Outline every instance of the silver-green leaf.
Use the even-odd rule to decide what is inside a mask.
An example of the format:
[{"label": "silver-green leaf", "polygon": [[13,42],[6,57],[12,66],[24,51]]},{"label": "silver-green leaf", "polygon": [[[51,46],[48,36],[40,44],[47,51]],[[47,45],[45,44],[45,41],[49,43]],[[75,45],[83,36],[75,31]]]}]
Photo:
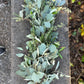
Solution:
[{"label": "silver-green leaf", "polygon": [[33,73],[32,76],[32,80],[35,82],[40,83],[41,80],[39,79],[43,78],[44,74],[45,73],[39,72],[35,73]]},{"label": "silver-green leaf", "polygon": [[51,26],[50,22],[44,22],[44,24],[46,28],[50,28]]},{"label": "silver-green leaf", "polygon": [[23,48],[19,47],[17,47],[17,49],[23,51]]},{"label": "silver-green leaf", "polygon": [[26,37],[30,39],[34,39],[34,36],[31,34],[27,35]]},{"label": "silver-green leaf", "polygon": [[20,70],[19,70],[15,72],[17,73],[16,74],[22,77],[25,77],[27,73]]},{"label": "silver-green leaf", "polygon": [[55,45],[51,44],[49,48],[49,49],[51,53],[56,51],[57,50]]},{"label": "silver-green leaf", "polygon": [[39,9],[41,6],[41,0],[37,0],[37,5]]},{"label": "silver-green leaf", "polygon": [[46,48],[46,46],[43,42],[38,48],[39,48],[39,54],[42,55]]},{"label": "silver-green leaf", "polygon": [[22,9],[19,13],[19,15],[22,19],[23,17],[23,11]]},{"label": "silver-green leaf", "polygon": [[16,55],[16,56],[21,57],[25,56],[24,55],[23,53],[19,53],[17,54]]}]

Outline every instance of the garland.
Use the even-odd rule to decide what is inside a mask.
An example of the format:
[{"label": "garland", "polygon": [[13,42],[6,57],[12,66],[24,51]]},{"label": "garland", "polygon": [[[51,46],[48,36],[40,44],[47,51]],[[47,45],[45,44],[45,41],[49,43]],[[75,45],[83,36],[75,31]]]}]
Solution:
[{"label": "garland", "polygon": [[[61,77],[66,76],[61,73],[59,76],[59,72],[57,72],[60,62],[58,61],[56,65],[55,60],[55,59],[59,57],[62,58],[61,54],[60,53],[64,48],[63,46],[60,50],[60,43],[58,41],[58,34],[57,29],[58,27],[62,27],[63,26],[62,22],[61,24],[56,26],[54,25],[56,16],[62,8],[61,6],[65,4],[65,0],[24,0],[25,4],[21,6],[24,8],[19,12],[19,16],[13,19],[16,19],[16,21],[27,20],[30,22],[31,26],[30,32],[32,32],[26,37],[29,39],[26,43],[26,48],[28,52],[28,54],[26,55],[23,53],[21,53],[15,54],[19,57],[24,57],[24,61],[19,65],[20,71],[19,69],[16,73],[22,77],[27,81],[28,81],[28,84],[49,84],[55,79],[59,79],[59,77]],[[23,51],[23,48],[19,47],[16,47],[20,50]]]}]

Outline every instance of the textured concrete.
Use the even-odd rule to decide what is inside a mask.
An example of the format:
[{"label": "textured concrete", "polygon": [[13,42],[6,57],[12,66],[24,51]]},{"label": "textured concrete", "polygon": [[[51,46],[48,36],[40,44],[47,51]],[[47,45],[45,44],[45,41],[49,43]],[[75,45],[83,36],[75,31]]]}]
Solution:
[{"label": "textured concrete", "polygon": [[[67,75],[70,75],[70,58],[69,45],[69,39],[68,34],[69,30],[68,25],[68,16],[67,12],[63,11],[61,11],[57,16],[56,21],[55,25],[56,23],[56,25],[62,23],[66,26],[63,27],[58,29],[59,35],[59,39],[61,46],[65,47],[65,48],[61,53],[63,57],[63,58],[64,59],[60,60],[60,63],[59,72],[61,72]],[[52,84],[71,84],[71,78],[69,77],[65,77],[61,78],[59,80],[55,80]],[[67,0],[66,1],[66,7],[68,3],[67,4]]]},{"label": "textured concrete", "polygon": [[10,62],[11,54],[11,42],[10,44],[11,40],[11,16],[10,18],[11,14],[11,13],[10,9],[11,11],[10,6],[10,0],[7,1],[7,3],[4,3],[4,0],[0,0],[0,46],[4,46],[6,49],[6,51],[4,55],[0,56],[0,84],[10,84],[10,80],[11,82],[10,78],[11,66],[11,60]]},{"label": "textured concrete", "polygon": [[24,22],[17,22],[14,20],[12,18],[16,16],[14,16],[16,12],[17,15],[18,13],[21,9],[21,6],[23,2],[23,0],[18,1],[20,0],[11,0],[11,55],[12,56],[11,63],[12,61],[11,66],[11,77],[12,79],[11,84],[26,84],[21,77],[17,76],[15,72],[18,70],[18,66],[17,65],[21,63],[20,57],[19,59],[16,55],[16,53],[18,53],[17,49],[15,48],[19,47],[19,46],[24,48],[25,50],[25,45],[26,43],[25,42],[27,38],[26,39],[26,35],[27,35],[29,31],[27,30],[29,30],[28,27],[29,25]]},{"label": "textured concrete", "polygon": [[[62,11],[63,12],[61,12],[57,15],[56,24],[60,24],[61,23],[65,24],[65,26],[61,28],[58,29],[59,35],[59,39],[61,46],[65,47],[65,48],[61,53],[63,57],[62,61],[60,58],[60,63],[59,72],[62,72],[63,74],[70,75],[70,64],[69,66],[70,62],[70,57],[69,48],[69,44],[68,31],[69,31],[68,26],[68,17],[67,13]],[[51,84],[71,84],[71,82],[70,77],[62,77],[64,78],[60,78],[60,80],[56,80]]]}]

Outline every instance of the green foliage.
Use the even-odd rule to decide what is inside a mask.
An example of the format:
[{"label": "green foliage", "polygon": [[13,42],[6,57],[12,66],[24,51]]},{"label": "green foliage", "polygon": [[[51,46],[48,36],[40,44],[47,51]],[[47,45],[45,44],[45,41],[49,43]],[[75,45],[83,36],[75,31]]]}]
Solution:
[{"label": "green foliage", "polygon": [[38,45],[39,50],[39,54],[42,55],[46,48],[46,46],[43,42],[39,47]]},{"label": "green foliage", "polygon": [[71,0],[73,4],[76,0]]},{"label": "green foliage", "polygon": [[55,45],[51,44],[49,47],[50,52],[52,53],[56,51],[59,51],[57,50]]},{"label": "green foliage", "polygon": [[20,50],[23,51],[23,48],[19,47],[16,48]]},{"label": "green foliage", "polygon": [[[25,80],[28,81],[28,84],[38,84],[36,83],[43,84],[49,84],[55,79],[59,79],[59,73],[54,73],[59,67],[60,62],[58,61],[55,69],[53,71],[52,69],[55,65],[55,59],[60,56],[62,58],[61,54],[60,53],[64,48],[64,47],[59,50],[60,45],[58,41],[57,42],[58,36],[57,28],[59,28],[63,26],[62,22],[61,25],[54,26],[55,21],[55,17],[58,12],[63,8],[61,7],[55,7],[58,6],[62,6],[65,2],[65,0],[56,0],[58,1],[51,0],[53,1],[47,0],[24,0],[25,4],[21,6],[24,8],[19,12],[19,16],[15,17],[16,21],[24,20],[28,20],[30,23],[31,27],[30,32],[31,32],[30,34],[26,36],[29,40],[26,43],[26,48],[28,52],[27,55],[26,55],[22,53],[15,54],[19,57],[24,57],[24,61],[19,65],[20,71],[19,69],[16,73],[21,76],[24,77]],[[24,50],[20,47],[16,48],[19,49],[20,51]],[[25,15],[23,14],[25,11]],[[23,17],[24,16],[26,17]]]},{"label": "green foliage", "polygon": [[62,47],[59,51],[60,52],[64,50],[65,48],[66,47]]},{"label": "green foliage", "polygon": [[50,28],[51,26],[50,22],[44,22],[44,24],[46,28]]},{"label": "green foliage", "polygon": [[84,62],[84,56],[83,54],[81,61]]},{"label": "green foliage", "polygon": [[70,63],[70,66],[73,67],[74,67],[73,63]]},{"label": "green foliage", "polygon": [[75,31],[71,34],[74,36],[76,36],[77,32]]},{"label": "green foliage", "polygon": [[81,5],[81,1],[78,1],[78,5]]},{"label": "green foliage", "polygon": [[23,53],[22,53],[15,54],[19,57],[23,57],[25,55]]}]

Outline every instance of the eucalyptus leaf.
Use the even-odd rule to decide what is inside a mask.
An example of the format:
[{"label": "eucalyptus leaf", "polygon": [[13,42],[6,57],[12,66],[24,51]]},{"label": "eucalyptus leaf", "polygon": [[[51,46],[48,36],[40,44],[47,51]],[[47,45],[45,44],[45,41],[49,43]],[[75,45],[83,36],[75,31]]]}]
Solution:
[{"label": "eucalyptus leaf", "polygon": [[28,82],[28,84],[36,84],[33,82]]},{"label": "eucalyptus leaf", "polygon": [[59,66],[60,62],[58,61],[56,66],[55,71],[59,68]]},{"label": "eucalyptus leaf", "polygon": [[54,19],[53,14],[50,13],[49,15],[48,13],[46,17],[47,21],[52,21]]},{"label": "eucalyptus leaf", "polygon": [[54,59],[58,57],[58,50],[54,51],[56,52],[50,53],[48,58],[50,59]]},{"label": "eucalyptus leaf", "polygon": [[22,19],[23,17],[23,11],[22,9],[19,13],[19,15]]},{"label": "eucalyptus leaf", "polygon": [[36,29],[36,35],[39,36],[40,36],[40,29]]},{"label": "eucalyptus leaf", "polygon": [[42,68],[45,69],[46,69],[48,65],[46,61],[45,60],[42,64]]},{"label": "eucalyptus leaf", "polygon": [[25,7],[24,11],[26,12],[26,16],[28,16],[29,12],[30,12],[28,7]]},{"label": "eucalyptus leaf", "polygon": [[42,66],[40,65],[37,66],[38,71],[42,71]]},{"label": "eucalyptus leaf", "polygon": [[42,57],[40,57],[38,58],[39,62],[42,62],[40,63],[44,62],[44,59]]},{"label": "eucalyptus leaf", "polygon": [[59,79],[59,73],[57,73],[55,77],[57,79]]},{"label": "eucalyptus leaf", "polygon": [[21,66],[24,66],[25,68],[25,62],[23,62],[25,61],[21,62]]},{"label": "eucalyptus leaf", "polygon": [[27,45],[26,47],[27,51],[29,48]]},{"label": "eucalyptus leaf", "polygon": [[18,65],[19,68],[24,71],[26,70],[26,67],[22,66],[23,65]]},{"label": "eucalyptus leaf", "polygon": [[67,2],[64,0],[56,0],[56,6],[61,6],[65,4]]},{"label": "eucalyptus leaf", "polygon": [[24,55],[23,53],[19,53],[17,54],[16,55],[16,56],[21,57],[25,56]]},{"label": "eucalyptus leaf", "polygon": [[37,0],[37,5],[39,9],[41,6],[41,0]]},{"label": "eucalyptus leaf", "polygon": [[32,80],[32,75],[28,75],[30,76],[25,76],[27,77],[23,80],[30,81]]},{"label": "eucalyptus leaf", "polygon": [[39,50],[39,54],[42,55],[46,48],[46,46],[43,42],[39,47],[38,45]]},{"label": "eucalyptus leaf", "polygon": [[46,75],[44,73],[39,71],[38,73],[37,71],[38,78],[40,78],[40,79],[44,77],[42,76]]},{"label": "eucalyptus leaf", "polygon": [[20,70],[19,70],[15,72],[17,73],[16,74],[22,77],[25,77],[27,73]]},{"label": "eucalyptus leaf", "polygon": [[54,65],[55,65],[55,60],[51,60],[51,64]]},{"label": "eucalyptus leaf", "polygon": [[24,2],[28,4],[30,0],[24,0]]},{"label": "eucalyptus leaf", "polygon": [[37,48],[37,54],[39,57],[39,48]]},{"label": "eucalyptus leaf", "polygon": [[41,43],[40,39],[35,36],[35,39],[39,42]]},{"label": "eucalyptus leaf", "polygon": [[50,82],[49,81],[45,81],[41,84],[50,84]]},{"label": "eucalyptus leaf", "polygon": [[47,4],[44,8],[44,9],[41,13],[42,18],[45,18],[49,11],[49,6]]},{"label": "eucalyptus leaf", "polygon": [[44,24],[46,28],[50,28],[51,26],[50,22],[44,22]]},{"label": "eucalyptus leaf", "polygon": [[56,51],[57,50],[55,45],[51,44],[49,48],[49,49],[51,53]]},{"label": "eucalyptus leaf", "polygon": [[29,66],[26,70],[29,75],[33,75],[31,74],[35,72],[35,69],[30,67]]},{"label": "eucalyptus leaf", "polygon": [[50,40],[57,39],[58,39],[58,32],[52,32],[51,37],[52,35],[52,39]]},{"label": "eucalyptus leaf", "polygon": [[19,47],[17,47],[17,49],[23,51],[23,48]]},{"label": "eucalyptus leaf", "polygon": [[57,11],[56,7],[54,10],[53,8],[50,12],[52,15],[53,12],[57,12]]},{"label": "eucalyptus leaf", "polygon": [[32,54],[33,58],[36,59],[37,53],[37,51],[34,51]]},{"label": "eucalyptus leaf", "polygon": [[32,76],[32,80],[35,82],[40,83],[41,80],[39,79],[43,78],[44,74],[45,73],[39,72],[35,73],[33,73]]},{"label": "eucalyptus leaf", "polygon": [[44,33],[45,31],[43,26],[40,26],[40,32]]},{"label": "eucalyptus leaf", "polygon": [[26,37],[30,39],[34,39],[34,36],[31,34],[27,35]]}]

